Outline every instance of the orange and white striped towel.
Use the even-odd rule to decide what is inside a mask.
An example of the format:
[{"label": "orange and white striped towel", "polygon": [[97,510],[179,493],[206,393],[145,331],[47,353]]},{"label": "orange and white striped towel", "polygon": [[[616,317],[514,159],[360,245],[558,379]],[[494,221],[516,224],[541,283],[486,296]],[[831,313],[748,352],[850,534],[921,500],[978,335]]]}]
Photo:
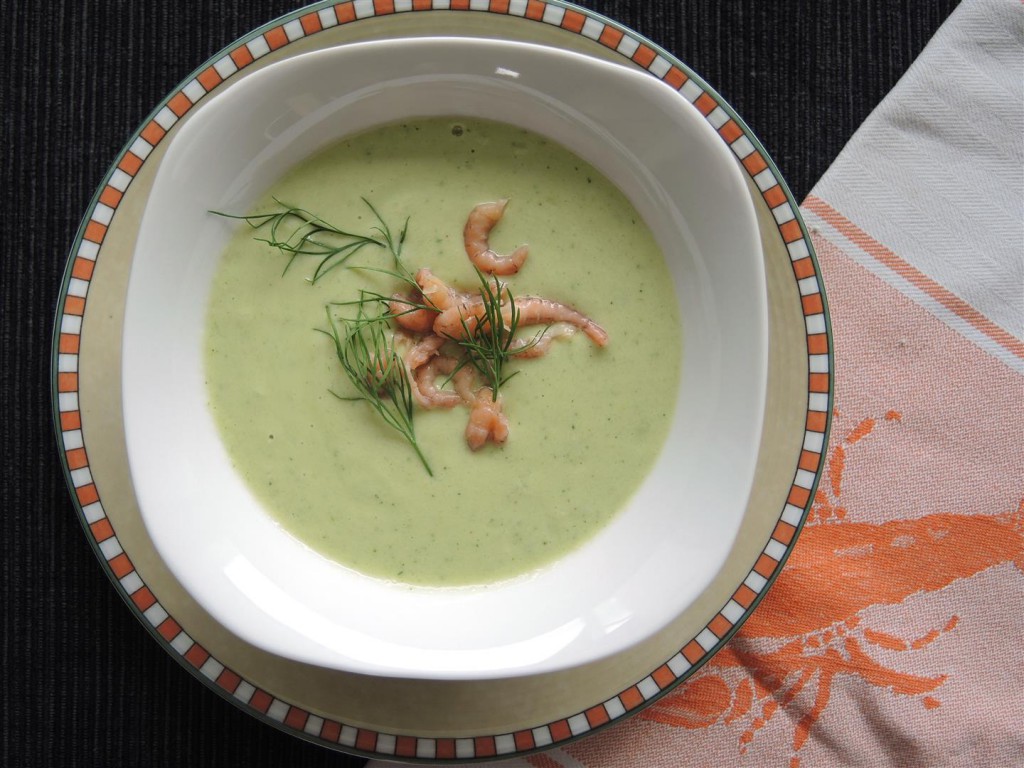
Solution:
[{"label": "orange and white striped towel", "polygon": [[967,0],[953,14],[894,90],[867,120],[801,207],[816,246],[831,306],[836,356],[836,407],[827,467],[805,529],[791,559],[765,601],[732,641],[688,682],[624,723],[561,749],[497,764],[505,768],[671,768],[691,765],[778,766],[889,765],[1024,766],[1024,335],[1024,5],[1018,0]]}]

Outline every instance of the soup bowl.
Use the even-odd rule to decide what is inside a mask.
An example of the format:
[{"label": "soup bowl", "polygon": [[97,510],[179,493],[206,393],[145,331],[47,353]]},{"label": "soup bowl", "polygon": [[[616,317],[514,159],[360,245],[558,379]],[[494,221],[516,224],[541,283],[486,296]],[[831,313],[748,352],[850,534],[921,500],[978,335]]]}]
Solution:
[{"label": "soup bowl", "polygon": [[[123,339],[123,405],[130,470],[145,527],[172,574],[214,619],[245,642],[285,658],[330,669],[410,679],[493,679],[554,672],[618,654],[660,630],[693,604],[727,561],[752,488],[765,402],[767,354],[766,288],[755,212],[736,160],[704,117],[674,89],[647,74],[581,55],[531,44],[468,38],[424,38],[360,43],[304,54],[256,71],[191,113],[162,158],[141,224],[128,286]],[[683,368],[668,437],[648,475],[623,509],[585,544],[547,566],[505,581],[458,588],[415,587],[367,576],[313,552],[276,523],[234,468],[207,403],[202,345],[205,312],[217,263],[232,232],[208,211],[243,211],[296,163],[341,138],[398,120],[434,116],[488,118],[527,129],[569,148],[612,180],[643,217],[665,257],[682,318]]]}]

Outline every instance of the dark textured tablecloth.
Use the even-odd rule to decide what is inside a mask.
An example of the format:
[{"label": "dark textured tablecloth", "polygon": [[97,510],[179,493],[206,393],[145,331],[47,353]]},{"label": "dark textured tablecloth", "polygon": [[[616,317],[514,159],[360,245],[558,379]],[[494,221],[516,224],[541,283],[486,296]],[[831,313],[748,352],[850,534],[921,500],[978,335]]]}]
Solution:
[{"label": "dark textured tablecloth", "polygon": [[[2,174],[0,308],[0,436],[5,464],[0,510],[2,569],[0,581],[0,766],[360,766],[364,761],[309,745],[255,721],[202,686],[161,649],[122,604],[91,552],[68,496],[53,437],[49,379],[52,318],[61,276],[77,225],[106,168],[144,117],[193,68],[245,32],[301,5],[273,0],[191,0],[175,2],[0,2],[0,170]],[[767,147],[800,201],[830,164],[854,130],[900,77],[955,5],[956,1],[804,0],[797,2],[689,0],[586,0],[580,3],[634,28],[685,60],[730,102]]]}]

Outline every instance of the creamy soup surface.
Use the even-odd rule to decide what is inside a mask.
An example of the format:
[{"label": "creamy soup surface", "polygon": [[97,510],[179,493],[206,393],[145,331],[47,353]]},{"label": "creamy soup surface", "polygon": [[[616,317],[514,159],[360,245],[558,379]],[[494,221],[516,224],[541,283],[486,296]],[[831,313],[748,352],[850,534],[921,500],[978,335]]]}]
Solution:
[{"label": "creamy soup surface", "polygon": [[[678,390],[682,345],[677,301],[663,256],[634,207],[601,173],[561,146],[521,129],[493,122],[451,118],[407,121],[353,136],[307,159],[272,186],[250,213],[276,210],[280,201],[311,210],[327,222],[352,232],[369,233],[376,222],[363,200],[369,200],[396,232],[409,220],[402,260],[412,272],[426,266],[448,283],[469,290],[478,284],[462,243],[467,213],[480,202],[509,198],[504,217],[491,234],[491,246],[503,254],[526,242],[531,252],[521,272],[506,279],[514,296],[542,296],[574,306],[606,329],[611,341],[600,349],[581,333],[555,342],[546,357],[512,362],[518,373],[501,390],[511,432],[506,444],[471,452],[464,438],[468,409],[416,411],[414,424],[419,444],[434,473],[430,477],[409,444],[365,403],[338,400],[354,392],[336,357],[324,310],[331,302],[350,300],[365,286],[389,295],[400,287],[394,279],[378,273],[338,268],[311,285],[315,259],[299,257],[284,275],[286,256],[254,238],[267,235],[240,224],[219,264],[208,309],[205,339],[205,373],[210,406],[233,464],[266,509],[287,531],[321,555],[373,577],[416,585],[448,586],[491,583],[540,568],[585,542],[625,506],[663,447]],[[390,255],[381,248],[364,248],[347,263],[391,269]],[[337,318],[352,312],[335,306]]]}]

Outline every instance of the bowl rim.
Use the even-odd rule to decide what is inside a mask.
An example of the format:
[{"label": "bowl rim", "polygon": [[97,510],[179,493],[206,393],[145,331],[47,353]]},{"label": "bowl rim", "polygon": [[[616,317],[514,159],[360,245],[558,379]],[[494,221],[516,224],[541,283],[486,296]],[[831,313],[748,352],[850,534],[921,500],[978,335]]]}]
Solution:
[{"label": "bowl rim", "polygon": [[[526,43],[468,38],[427,37],[404,41],[368,42],[301,55],[266,68],[210,102],[178,135],[161,163],[145,208],[128,285],[122,354],[124,416],[130,469],[144,522],[165,563],[201,605],[234,634],[275,654],[330,668],[390,676],[457,679],[538,674],[583,664],[626,650],[669,623],[696,599],[727,559],[753,484],[767,376],[767,301],[756,218],[737,165],[695,108],[666,86],[644,75],[580,55]],[[678,252],[696,263],[681,279],[687,365],[668,445],[628,507],[584,545],[528,577],[489,584],[476,590],[398,589],[341,570],[292,539],[246,492],[232,492],[234,475],[219,435],[206,439],[207,421],[192,422],[186,438],[182,419],[202,411],[206,392],[180,346],[199,346],[188,326],[204,301],[201,287],[167,289],[180,271],[188,275],[220,246],[197,238],[207,208],[224,210],[222,196],[242,187],[262,188],[293,163],[326,143],[314,135],[326,124],[331,142],[373,124],[407,118],[449,96],[459,114],[475,110],[549,133],[607,173],[618,160],[617,181],[637,205],[643,189],[629,174],[652,186],[642,210],[665,249],[690,239]],[[307,115],[296,109],[286,122],[275,94],[292,93],[300,84],[326,105]],[[237,178],[238,166],[222,159],[233,153],[259,168],[257,181]],[[213,198],[205,196],[206,170],[228,162],[226,175],[215,173]],[[311,586],[347,597],[337,604],[311,598]],[[392,114],[361,119],[381,99],[392,102]],[[175,296],[198,293],[201,300],[176,313]],[[351,114],[360,125],[337,132],[332,119]],[[600,99],[580,86],[583,80],[600,81]],[[652,595],[651,583],[676,584],[669,594]],[[653,121],[620,118],[639,109],[654,115]],[[675,152],[677,139],[700,151]],[[409,633],[418,616],[429,630]],[[713,291],[707,302],[691,282]],[[654,129],[667,119],[672,131]],[[657,510],[661,524],[646,523]],[[253,128],[239,133],[237,122]]]}]

